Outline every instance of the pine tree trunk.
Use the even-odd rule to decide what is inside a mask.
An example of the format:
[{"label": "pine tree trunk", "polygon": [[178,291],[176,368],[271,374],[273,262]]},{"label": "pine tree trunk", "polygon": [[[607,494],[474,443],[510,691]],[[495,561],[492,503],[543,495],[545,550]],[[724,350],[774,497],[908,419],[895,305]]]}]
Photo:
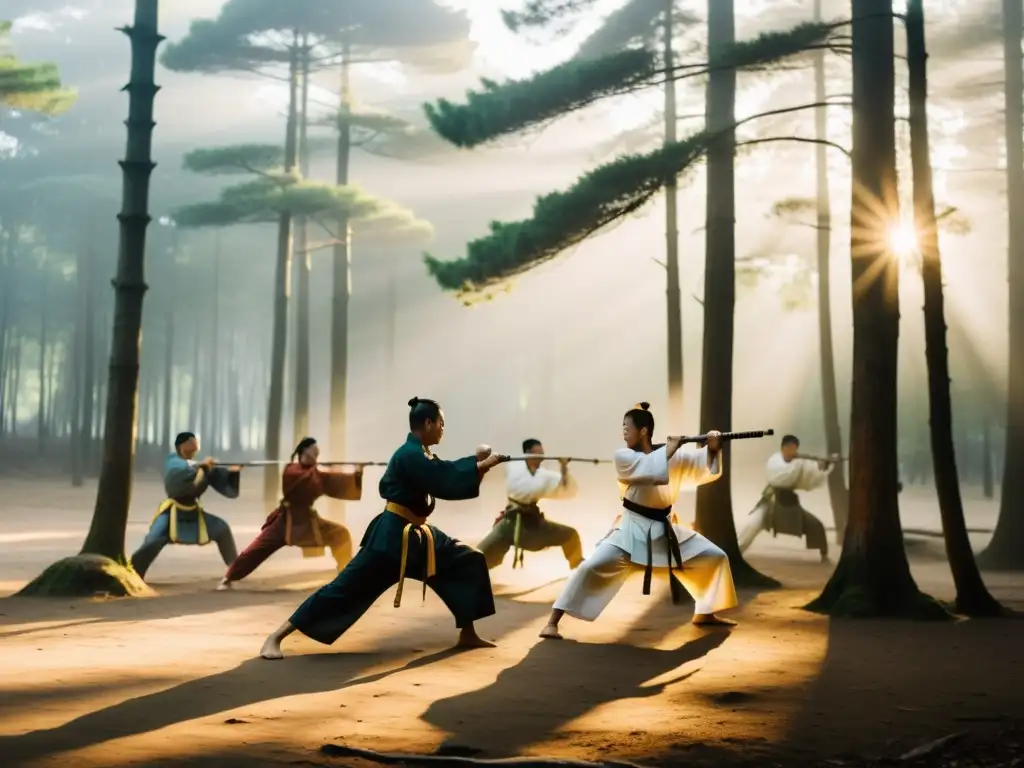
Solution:
[{"label": "pine tree trunk", "polygon": [[125,160],[121,162],[124,177],[118,264],[114,285],[115,299],[103,444],[103,457],[95,510],[82,553],[102,555],[121,563],[125,561],[125,535],[132,490],[133,448],[137,422],[137,407],[143,298],[147,287],[144,280],[146,230],[150,219],[148,208],[150,175],[154,166],[151,156],[154,98],[158,89],[154,82],[156,50],[162,38],[157,32],[158,0],[136,0],[135,24],[123,30],[131,41],[132,53],[131,79],[125,89],[129,94],[128,130]]},{"label": "pine tree trunk", "polygon": [[[843,454],[836,379],[831,306],[830,253],[832,226],[827,152],[829,148],[823,143],[816,145],[816,197],[817,219],[816,225],[818,290],[819,352],[824,427],[827,452],[831,455]],[[845,474],[845,463],[839,462],[828,477],[828,488],[836,532],[836,542],[842,544],[848,517],[849,498]],[[816,103],[824,103],[826,99],[825,50],[814,52],[815,98]],[[815,137],[822,143],[828,139],[827,121],[828,109],[820,106],[815,113]],[[814,19],[817,23],[822,21],[821,0],[815,0]]]},{"label": "pine tree trunk", "polygon": [[49,313],[48,300],[49,278],[44,263],[42,275],[43,284],[41,294],[39,336],[38,374],[39,382],[38,391],[37,432],[38,450],[42,453],[46,434],[46,422],[48,381],[46,365],[46,356],[48,340],[48,317]]},{"label": "pine tree trunk", "polygon": [[940,247],[935,212],[927,114],[927,61],[923,0],[909,0],[905,17],[909,79],[909,116],[915,225],[922,258],[922,275],[924,290],[924,315],[932,458],[946,550],[956,590],[956,607],[958,612],[972,616],[1000,615],[1002,608],[986,589],[975,561],[966,526],[957,470],[952,429],[952,409],[944,305],[944,293]]},{"label": "pine tree trunk", "polygon": [[387,385],[383,392],[385,396],[385,407],[389,407],[395,396],[396,370],[397,320],[398,314],[397,277],[398,266],[396,253],[392,250],[385,256],[387,271],[387,284],[385,308],[386,320],[385,327],[386,369],[385,373]]},{"label": "pine tree trunk", "polygon": [[[684,417],[684,386],[682,312],[680,285],[677,184],[676,178],[672,175],[665,184],[666,228],[666,275],[668,402],[668,424],[682,424]],[[678,114],[676,96],[675,77],[667,76],[664,88],[664,141],[666,145],[676,142]],[[664,0],[663,45],[664,69],[670,73],[674,70],[674,14],[675,0]]]},{"label": "pine tree trunk", "polygon": [[240,401],[241,383],[239,375],[237,350],[238,346],[237,330],[232,335],[232,340],[228,373],[229,379],[229,394],[228,398],[229,422],[229,432],[230,450],[234,453],[238,453],[243,450],[241,417],[242,405]]},{"label": "pine tree trunk", "polygon": [[195,321],[192,348],[193,353],[192,357],[189,400],[188,406],[190,430],[197,431],[199,419],[200,364],[201,336],[201,315],[197,312],[194,316]]},{"label": "pine tree trunk", "polygon": [[84,325],[86,300],[85,295],[88,288],[88,279],[85,273],[86,268],[86,257],[84,249],[79,249],[77,256],[76,285],[77,300],[76,305],[76,320],[73,331],[72,356],[70,363],[73,398],[70,416],[71,485],[78,488],[84,484],[84,477],[82,461],[82,418],[84,381],[82,361],[84,354],[85,336]]},{"label": "pine tree trunk", "polygon": [[82,406],[81,437],[80,446],[82,470],[88,476],[92,476],[95,468],[94,435],[94,412],[96,396],[96,368],[95,364],[96,352],[96,339],[95,278],[96,262],[90,229],[85,251],[84,294],[85,305],[83,313]]},{"label": "pine tree trunk", "polygon": [[173,303],[170,303],[165,313],[164,354],[164,370],[162,416],[160,444],[163,451],[170,451],[173,443],[174,435],[172,435],[172,420],[174,397],[174,341],[175,317]]},{"label": "pine tree trunk", "polygon": [[17,326],[13,327],[14,337],[12,356],[13,369],[12,370],[10,422],[11,427],[10,431],[12,435],[18,435],[18,406],[21,387],[21,375],[23,358],[22,339]]},{"label": "pine tree trunk", "polygon": [[993,451],[991,429],[991,415],[985,407],[982,417],[982,482],[984,499],[994,499],[994,480]]},{"label": "pine tree trunk", "polygon": [[14,249],[18,231],[5,219],[0,225],[0,231],[4,236],[5,243],[0,266],[0,285],[2,285],[2,306],[0,306],[0,438],[4,435],[7,429],[7,403],[10,360],[10,351],[12,347],[11,308],[14,284],[15,254]]},{"label": "pine tree trunk", "polygon": [[[342,461],[347,453],[347,392],[349,307],[351,288],[351,228],[349,218],[343,215],[337,223],[338,241],[333,248],[333,280],[331,342],[330,447],[331,455]],[[349,74],[351,53],[347,44],[342,55],[336,170],[336,183],[343,186],[349,184],[349,166],[351,147],[351,136],[348,116],[351,108]],[[330,504],[333,518],[342,522],[344,506],[340,501]]]},{"label": "pine tree trunk", "polygon": [[820,596],[807,608],[837,615],[939,617],[949,615],[938,605],[920,593],[913,579],[905,553],[898,508],[897,415],[897,359],[899,324],[898,289],[899,265],[886,244],[888,230],[899,220],[897,189],[894,112],[894,40],[891,0],[852,0],[853,92],[851,238],[853,320],[854,324],[852,402],[850,445],[850,514],[839,564]]},{"label": "pine tree trunk", "polygon": [[[308,223],[303,217],[296,220],[296,261],[297,267],[296,300],[297,305],[294,408],[294,424],[293,435],[297,441],[309,433],[310,380],[310,309],[311,255],[308,251]],[[310,72],[310,50],[308,44],[308,35],[303,35],[298,150],[300,172],[304,179],[309,175],[308,117]]]},{"label": "pine tree trunk", "polygon": [[[281,458],[284,397],[283,383],[286,370],[287,328],[292,250],[292,218],[290,212],[283,212],[279,218],[274,302],[273,307],[273,334],[270,367],[270,382],[265,432],[266,436],[264,450],[266,460],[277,460]],[[296,164],[298,79],[299,60],[298,36],[295,32],[290,52],[289,73],[289,101],[285,143],[285,173],[293,172]],[[277,498],[278,470],[274,467],[268,467],[264,474],[264,502],[269,505]]]},{"label": "pine tree trunk", "polygon": [[[706,131],[720,134],[709,147],[707,154],[707,202],[703,353],[700,422],[702,432],[714,429],[725,431],[732,429],[732,404],[735,290],[735,134],[728,128],[735,123],[736,70],[722,67],[710,73],[706,90]],[[731,448],[727,442],[722,450],[723,472],[716,482],[700,486],[697,491],[696,528],[728,554],[736,584],[764,587],[778,586],[778,582],[761,574],[746,562],[739,550],[731,494]],[[708,0],[708,56],[712,59],[735,41],[734,0]]]},{"label": "pine tree trunk", "polygon": [[219,452],[222,446],[222,436],[220,430],[219,380],[220,324],[220,282],[222,253],[221,248],[221,232],[217,230],[213,262],[212,297],[211,305],[212,317],[212,326],[208,340],[209,360],[209,390],[205,399],[208,404],[203,428],[208,433],[208,451],[215,453]]},{"label": "pine tree trunk", "polygon": [[989,546],[978,558],[982,568],[1006,570],[1024,570],[1024,220],[1020,217],[1024,207],[1024,77],[1024,59],[1021,48],[1024,25],[1021,0],[1003,0],[1005,91],[1009,237],[1008,262],[1009,304],[1009,367],[1004,459],[999,517]]}]

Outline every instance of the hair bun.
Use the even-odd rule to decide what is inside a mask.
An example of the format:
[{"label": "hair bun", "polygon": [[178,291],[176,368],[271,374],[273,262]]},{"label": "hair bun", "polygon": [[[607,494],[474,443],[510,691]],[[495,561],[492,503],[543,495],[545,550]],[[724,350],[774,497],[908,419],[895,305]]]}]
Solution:
[{"label": "hair bun", "polygon": [[408,405],[411,409],[415,407],[419,404],[420,400],[418,397],[413,397],[408,401]]},{"label": "hair bun", "polygon": [[644,411],[649,411],[650,407],[650,403],[645,401],[640,401],[636,407]]}]

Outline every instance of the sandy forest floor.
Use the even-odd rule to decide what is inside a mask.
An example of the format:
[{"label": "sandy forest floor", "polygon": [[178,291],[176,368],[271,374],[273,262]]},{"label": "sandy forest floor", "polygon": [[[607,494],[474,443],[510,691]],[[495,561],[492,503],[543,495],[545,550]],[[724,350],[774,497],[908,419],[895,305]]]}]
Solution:
[{"label": "sandy forest floor", "polygon": [[[504,566],[493,573],[499,613],[479,627],[499,648],[452,654],[452,621],[432,593],[422,608],[414,588],[396,611],[388,593],[350,633],[329,649],[302,638],[285,646],[291,657],[275,663],[254,658],[264,635],[280,623],[309,591],[330,577],[328,560],[303,560],[296,551],[281,552],[233,593],[212,592],[221,570],[215,548],[170,548],[150,573],[160,597],[131,601],[0,599],[0,765],[82,766],[206,765],[210,766],[351,765],[361,761],[323,753],[325,743],[404,754],[446,752],[496,758],[524,755],[658,764],[725,764],[737,759],[764,766],[790,759],[831,766],[859,756],[895,756],[949,734],[966,733],[965,742],[999,736],[1007,767],[1024,756],[1024,737],[1014,730],[1024,721],[1024,621],[968,621],[945,624],[831,621],[799,610],[830,574],[797,541],[767,538],[756,543],[751,561],[786,584],[782,591],[743,594],[737,630],[705,632],[688,626],[689,609],[673,608],[663,587],[645,599],[639,581],[629,583],[605,616],[591,626],[566,619],[567,642],[542,642],[536,637],[566,573],[558,554],[528,555],[524,572]],[[87,526],[95,489],[47,488],[5,478],[0,525],[0,594],[10,594],[50,562],[77,549]],[[911,546],[915,574],[921,587],[941,598],[952,594],[939,540]],[[244,498],[233,507],[218,506],[234,523],[240,547],[253,537],[262,513],[258,500]],[[141,481],[128,546],[138,545],[160,489]],[[471,542],[494,517],[489,507],[438,522]],[[988,586],[1004,602],[1024,610],[1024,578],[989,573]],[[910,493],[903,499],[905,524],[933,528],[931,503]],[[989,525],[994,511],[992,502],[972,501],[971,525]],[[361,507],[349,516],[357,535],[370,511]],[[608,519],[581,526],[587,543]]]}]

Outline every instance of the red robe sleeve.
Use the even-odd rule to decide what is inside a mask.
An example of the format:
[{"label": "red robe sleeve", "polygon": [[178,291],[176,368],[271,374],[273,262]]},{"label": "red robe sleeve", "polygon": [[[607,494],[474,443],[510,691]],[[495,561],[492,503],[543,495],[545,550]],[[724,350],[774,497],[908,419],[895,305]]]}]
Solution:
[{"label": "red robe sleeve", "polygon": [[362,487],[362,471],[345,470],[339,471],[318,471],[318,475],[322,484],[323,494],[329,497],[342,500],[357,501],[361,499]]}]

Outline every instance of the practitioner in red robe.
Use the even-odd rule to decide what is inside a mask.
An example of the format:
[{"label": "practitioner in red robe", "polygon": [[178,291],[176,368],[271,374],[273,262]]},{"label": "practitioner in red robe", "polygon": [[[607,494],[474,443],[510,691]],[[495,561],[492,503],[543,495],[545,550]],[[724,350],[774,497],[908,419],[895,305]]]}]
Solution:
[{"label": "practitioner in red robe", "polygon": [[259,534],[228,568],[217,589],[230,589],[233,583],[246,577],[275,552],[285,546],[300,546],[305,557],[320,557],[326,547],[330,549],[340,572],[352,557],[352,540],[348,529],[343,525],[321,518],[313,507],[314,501],[323,496],[352,501],[361,499],[362,481],[362,467],[353,470],[329,471],[317,466],[319,448],[314,438],[306,437],[298,445],[292,455],[292,461],[284,467],[282,478],[283,499],[279,505],[267,518]]}]

